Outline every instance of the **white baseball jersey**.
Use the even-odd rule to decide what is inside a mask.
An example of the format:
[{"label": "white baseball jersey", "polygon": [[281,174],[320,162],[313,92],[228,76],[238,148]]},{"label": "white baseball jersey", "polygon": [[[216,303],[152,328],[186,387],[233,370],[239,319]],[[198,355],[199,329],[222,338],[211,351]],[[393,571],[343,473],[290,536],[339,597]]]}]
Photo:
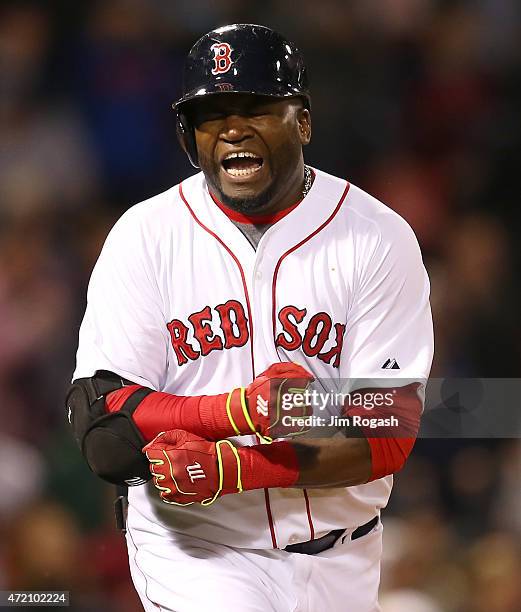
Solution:
[{"label": "white baseball jersey", "polygon": [[[92,376],[98,370],[108,370],[153,389],[181,395],[218,394],[249,383],[274,361],[296,361],[321,379],[391,379],[426,380],[433,355],[433,335],[429,301],[429,283],[416,239],[405,220],[356,186],[317,170],[311,191],[296,208],[265,231],[256,249],[210,197],[202,172],[127,211],[111,230],[89,282],[87,311],[81,327],[75,378]],[[151,483],[129,489],[129,520],[146,532],[164,533],[164,529],[230,546],[261,549],[277,548],[319,537],[334,529],[358,527],[373,518],[387,502],[393,481],[390,476],[367,484],[345,488],[256,490],[223,497],[208,508],[195,504],[185,507],[164,504]]]}]

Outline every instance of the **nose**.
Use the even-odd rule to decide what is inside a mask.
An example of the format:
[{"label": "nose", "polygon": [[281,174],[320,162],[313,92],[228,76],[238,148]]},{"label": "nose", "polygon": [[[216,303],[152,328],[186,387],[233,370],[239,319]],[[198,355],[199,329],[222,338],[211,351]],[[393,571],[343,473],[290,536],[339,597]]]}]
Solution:
[{"label": "nose", "polygon": [[246,117],[238,114],[230,114],[225,117],[221,131],[221,137],[228,142],[232,142],[235,143],[240,142],[252,136],[251,128],[248,124]]}]

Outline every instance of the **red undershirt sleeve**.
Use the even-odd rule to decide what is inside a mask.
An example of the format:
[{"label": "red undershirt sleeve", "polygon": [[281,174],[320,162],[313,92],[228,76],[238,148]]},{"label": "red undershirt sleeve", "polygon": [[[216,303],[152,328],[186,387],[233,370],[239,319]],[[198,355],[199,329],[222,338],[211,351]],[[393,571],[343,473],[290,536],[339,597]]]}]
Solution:
[{"label": "red undershirt sleeve", "polygon": [[[234,434],[224,408],[228,393],[212,396],[177,396],[169,393],[159,392],[152,392],[142,400],[132,415],[133,421],[147,442],[153,440],[160,432],[175,429],[182,429],[204,438],[217,440],[226,438]],[[108,412],[116,412],[120,410],[132,394],[141,387],[137,385],[131,385],[109,393],[106,399],[106,408]]]},{"label": "red undershirt sleeve", "polygon": [[348,403],[344,407],[346,415],[350,417],[358,416],[364,419],[386,419],[390,424],[373,428],[368,424],[359,426],[367,440],[371,451],[372,472],[369,482],[394,473],[402,469],[415,443],[419,427],[423,404],[419,391],[420,383],[413,383],[402,387],[379,389],[365,389],[354,392],[362,395],[366,395],[368,399],[376,393],[392,393],[393,400],[390,406],[375,406],[369,410],[360,405],[354,406]]}]

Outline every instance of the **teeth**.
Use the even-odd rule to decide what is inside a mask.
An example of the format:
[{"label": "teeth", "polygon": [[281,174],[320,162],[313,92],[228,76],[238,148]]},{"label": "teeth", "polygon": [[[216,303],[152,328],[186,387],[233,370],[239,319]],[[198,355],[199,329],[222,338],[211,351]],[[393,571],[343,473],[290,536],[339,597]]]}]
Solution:
[{"label": "teeth", "polygon": [[227,173],[234,177],[250,175],[260,170],[261,166],[257,166],[257,167],[246,169],[235,169],[231,168],[226,170]]},{"label": "teeth", "polygon": [[250,152],[234,152],[236,153],[231,153],[226,156],[225,160],[237,158],[243,158],[245,157],[254,158],[258,157],[256,155]]}]

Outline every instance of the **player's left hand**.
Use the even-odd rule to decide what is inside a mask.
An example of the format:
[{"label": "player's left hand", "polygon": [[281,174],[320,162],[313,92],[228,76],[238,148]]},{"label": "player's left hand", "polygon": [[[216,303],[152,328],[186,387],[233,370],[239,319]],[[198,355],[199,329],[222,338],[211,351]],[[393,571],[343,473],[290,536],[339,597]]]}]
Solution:
[{"label": "player's left hand", "polygon": [[237,449],[230,440],[209,441],[183,430],[172,430],[158,434],[143,450],[149,461],[155,487],[159,490],[161,499],[166,503],[184,506],[198,502],[204,505],[210,505],[221,495],[242,492],[240,458]]},{"label": "player's left hand", "polygon": [[308,428],[301,423],[302,418],[311,415],[311,407],[302,402],[303,394],[314,379],[313,375],[303,367],[295,363],[290,362],[274,363],[255,378],[248,387],[235,389],[230,392],[227,403],[227,416],[234,430],[237,435],[254,433],[264,442],[271,442],[274,438],[290,436],[305,432]]}]

